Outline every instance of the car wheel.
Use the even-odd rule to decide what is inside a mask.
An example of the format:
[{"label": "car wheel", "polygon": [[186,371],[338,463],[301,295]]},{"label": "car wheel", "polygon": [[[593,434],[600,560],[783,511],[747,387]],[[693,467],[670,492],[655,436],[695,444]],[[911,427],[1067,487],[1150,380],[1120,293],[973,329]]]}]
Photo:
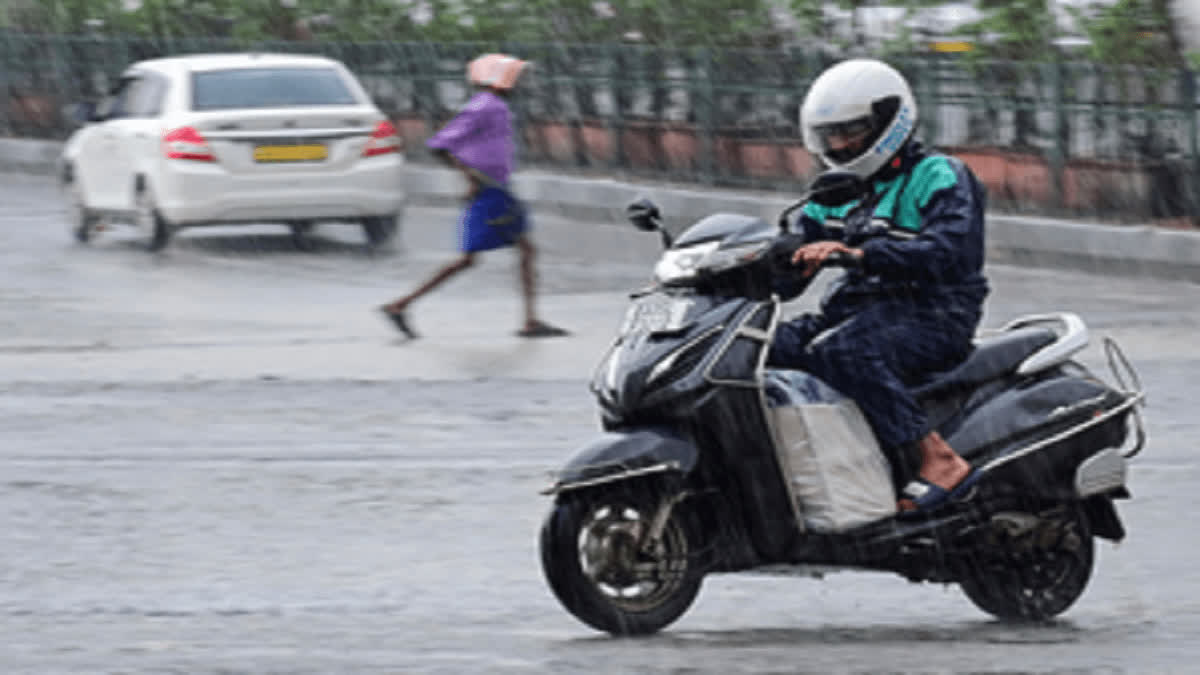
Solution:
[{"label": "car wheel", "polygon": [[298,250],[306,252],[312,252],[316,250],[317,244],[312,235],[315,228],[315,224],[308,222],[292,222],[287,224],[291,231],[291,239],[294,247]]},{"label": "car wheel", "polygon": [[136,225],[143,232],[148,234],[147,249],[152,252],[158,252],[165,248],[171,237],[173,228],[159,212],[150,189],[142,186],[138,191],[136,198]]},{"label": "car wheel", "polygon": [[98,216],[86,207],[81,187],[76,180],[67,185],[68,199],[68,223],[73,236],[79,243],[88,243],[96,231],[99,220]]},{"label": "car wheel", "polygon": [[369,247],[373,249],[381,249],[387,247],[394,241],[398,228],[398,224],[400,217],[399,213],[369,217],[362,219],[363,230]]}]

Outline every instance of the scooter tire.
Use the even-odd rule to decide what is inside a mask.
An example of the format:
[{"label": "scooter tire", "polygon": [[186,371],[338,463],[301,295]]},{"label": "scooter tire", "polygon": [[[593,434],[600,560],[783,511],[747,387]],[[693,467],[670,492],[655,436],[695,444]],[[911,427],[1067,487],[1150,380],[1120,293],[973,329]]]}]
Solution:
[{"label": "scooter tire", "polygon": [[1059,522],[1062,534],[1055,537],[1044,537],[1042,543],[1021,552],[1006,551],[976,559],[960,577],[959,582],[964,593],[977,607],[1003,621],[1018,622],[1039,622],[1051,619],[1067,610],[1081,597],[1089,582],[1094,566],[1094,537],[1084,510],[1077,504],[1063,505],[1064,516]]},{"label": "scooter tire", "polygon": [[[623,518],[633,527],[633,520],[650,517],[656,502],[645,495],[619,490],[592,490],[561,496],[548,514],[540,533],[541,560],[544,574],[551,589],[564,608],[584,623],[598,630],[619,636],[654,634],[674,622],[691,606],[700,589],[703,577],[693,554],[699,540],[683,508],[677,506],[664,529],[664,555],[657,561],[639,557],[640,568],[664,563],[672,569],[657,584],[648,580],[648,597],[635,597],[597,580],[596,567],[603,567],[602,575],[620,579],[626,573],[633,579],[634,569],[619,570],[612,559],[585,572],[585,559],[590,553],[611,552],[630,542],[621,542],[623,523],[617,521]],[[618,556],[630,561],[630,555]]]}]

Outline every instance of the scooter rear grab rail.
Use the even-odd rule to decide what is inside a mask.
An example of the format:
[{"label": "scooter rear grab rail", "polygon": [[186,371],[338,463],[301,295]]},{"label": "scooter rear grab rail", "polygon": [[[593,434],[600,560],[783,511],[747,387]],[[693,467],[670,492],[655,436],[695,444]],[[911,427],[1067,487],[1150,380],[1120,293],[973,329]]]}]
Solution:
[{"label": "scooter rear grab rail", "polygon": [[1110,371],[1120,391],[1134,401],[1130,408],[1132,413],[1135,429],[1135,441],[1133,447],[1122,455],[1127,459],[1131,458],[1139,454],[1144,447],[1146,438],[1143,421],[1137,405],[1145,406],[1145,393],[1137,373],[1117,342],[1109,336],[1105,336],[1103,342],[1105,353]]},{"label": "scooter rear grab rail", "polygon": [[[1125,397],[1125,401],[1092,419],[997,460],[992,464],[1001,464],[1015,457],[1027,454],[1089,428],[1125,412],[1131,412],[1133,419],[1135,436],[1133,446],[1121,455],[1127,459],[1136,456],[1144,448],[1146,437],[1142,418],[1137,406],[1144,405],[1145,394],[1137,373],[1115,340],[1106,336],[1103,343],[1110,371],[1116,383],[1115,390]],[[1057,340],[1027,357],[1017,368],[1019,374],[1033,373],[1070,359],[1072,355],[1087,346],[1089,339],[1088,327],[1079,316],[1070,311],[1022,316],[1011,321],[997,329],[985,333],[997,335],[1024,327],[1055,323],[1059,327]]]}]

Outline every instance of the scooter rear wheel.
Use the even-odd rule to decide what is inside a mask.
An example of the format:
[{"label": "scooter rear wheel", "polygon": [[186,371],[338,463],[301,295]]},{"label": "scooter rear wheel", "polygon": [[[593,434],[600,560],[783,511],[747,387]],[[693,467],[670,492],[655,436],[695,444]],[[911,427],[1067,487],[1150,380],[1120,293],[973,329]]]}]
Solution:
[{"label": "scooter rear wheel", "polygon": [[655,633],[676,620],[690,607],[700,589],[703,573],[696,568],[694,550],[699,540],[682,506],[677,505],[667,521],[658,547],[647,551],[643,543],[659,502],[647,492],[620,489],[583,491],[560,497],[545,521],[540,538],[543,571],[554,594],[568,611],[591,627],[616,635],[639,635]]},{"label": "scooter rear wheel", "polygon": [[1043,513],[1038,523],[1033,529],[1011,536],[1003,536],[993,551],[977,559],[965,571],[959,581],[965,594],[976,606],[1002,620],[1015,621],[1045,621],[1069,609],[1082,594],[1090,579],[1094,564],[1094,539],[1086,515],[1077,504],[1059,506],[1052,514]]}]

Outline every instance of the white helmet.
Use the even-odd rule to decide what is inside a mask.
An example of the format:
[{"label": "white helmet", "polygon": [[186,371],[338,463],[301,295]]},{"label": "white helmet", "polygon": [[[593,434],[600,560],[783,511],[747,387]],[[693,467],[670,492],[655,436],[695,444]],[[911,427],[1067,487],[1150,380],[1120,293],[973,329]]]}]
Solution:
[{"label": "white helmet", "polygon": [[[885,63],[874,59],[851,59],[834,65],[821,74],[810,87],[800,111],[800,120],[805,146],[811,152],[820,156],[831,169],[850,172],[867,180],[887,163],[911,136],[917,121],[917,105],[907,81],[898,71]],[[832,149],[827,141],[833,136],[865,136],[865,142],[849,150]]]}]

